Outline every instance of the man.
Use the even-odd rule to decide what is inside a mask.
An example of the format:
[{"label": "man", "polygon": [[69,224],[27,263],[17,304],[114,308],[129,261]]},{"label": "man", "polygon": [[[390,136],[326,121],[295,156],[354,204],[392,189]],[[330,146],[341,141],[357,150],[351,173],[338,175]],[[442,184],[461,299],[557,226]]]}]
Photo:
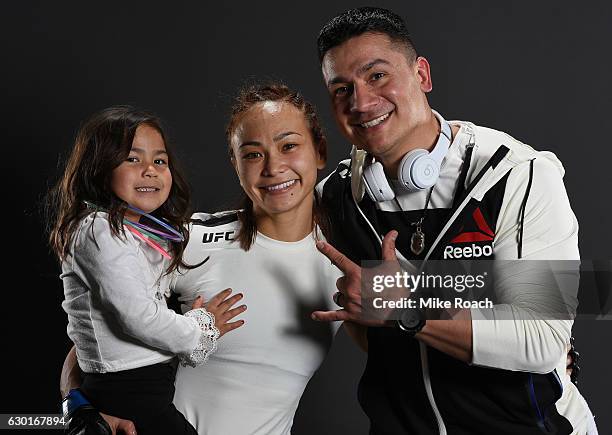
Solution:
[{"label": "man", "polygon": [[[414,260],[455,260],[467,257],[492,260],[578,260],[577,225],[562,182],[563,167],[552,153],[540,153],[503,133],[464,122],[448,123],[430,108],[426,94],[433,88],[428,60],[418,55],[401,18],[388,10],[366,7],[343,12],[324,26],[318,40],[320,62],[336,120],[344,136],[354,145],[350,161],[345,161],[319,186],[333,229],[330,243],[320,243],[318,248],[346,274],[339,281],[336,301],[343,310],[312,313],[316,321],[342,320],[368,326],[366,339],[363,328],[352,334],[368,349],[368,362],[359,387],[359,400],[371,422],[371,434],[433,433],[476,434],[586,433],[591,413],[565,371],[566,350],[570,340],[572,320],[560,318],[544,320],[530,314],[533,307],[551,303],[546,292],[540,291],[541,282],[526,280],[530,262],[519,262],[526,271],[505,275],[497,291],[503,293],[502,303],[486,310],[462,309],[451,311],[453,320],[427,320],[420,310],[405,310],[397,322],[363,317],[365,302],[361,296],[361,261],[381,258],[393,261],[398,254],[405,265]],[[572,312],[576,301],[560,298],[562,308]]]}]

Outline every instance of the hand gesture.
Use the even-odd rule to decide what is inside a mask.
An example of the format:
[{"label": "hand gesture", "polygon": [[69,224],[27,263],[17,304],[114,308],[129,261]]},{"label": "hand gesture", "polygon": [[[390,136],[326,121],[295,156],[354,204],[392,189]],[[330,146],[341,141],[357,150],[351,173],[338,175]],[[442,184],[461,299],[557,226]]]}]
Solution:
[{"label": "hand gesture", "polygon": [[241,292],[230,297],[232,290],[230,287],[217,294],[205,303],[202,297],[198,296],[192,305],[192,309],[200,308],[204,308],[215,317],[215,325],[219,331],[220,336],[241,326],[245,323],[244,320],[239,320],[230,322],[231,319],[242,313],[247,309],[246,305],[241,305],[235,308],[231,308],[244,296]]},{"label": "hand gesture", "polygon": [[[334,300],[342,309],[331,311],[317,311],[311,314],[314,321],[350,321],[367,326],[387,326],[391,323],[387,319],[388,312],[376,312],[377,316],[364,316],[365,311],[372,312],[371,302],[375,295],[371,288],[364,288],[362,294],[362,268],[353,262],[327,242],[317,242],[317,248],[345,274],[337,280],[336,285],[338,291],[334,296]],[[395,243],[398,233],[394,230],[385,235],[382,245],[382,254],[383,264],[375,268],[377,274],[391,275],[400,269],[395,250]],[[368,275],[374,270],[367,270]]]}]

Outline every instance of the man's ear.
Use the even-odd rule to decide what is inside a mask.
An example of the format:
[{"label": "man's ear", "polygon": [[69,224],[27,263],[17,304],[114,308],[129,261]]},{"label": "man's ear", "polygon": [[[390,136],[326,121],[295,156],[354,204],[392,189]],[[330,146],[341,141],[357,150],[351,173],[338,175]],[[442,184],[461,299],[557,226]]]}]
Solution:
[{"label": "man's ear", "polygon": [[414,64],[420,85],[421,90],[425,93],[427,93],[431,91],[433,87],[430,69],[430,66],[426,58],[420,56],[415,60]]},{"label": "man's ear", "polygon": [[327,159],[327,140],[324,138],[322,138],[317,148],[317,169],[320,170],[324,169],[326,165]]}]

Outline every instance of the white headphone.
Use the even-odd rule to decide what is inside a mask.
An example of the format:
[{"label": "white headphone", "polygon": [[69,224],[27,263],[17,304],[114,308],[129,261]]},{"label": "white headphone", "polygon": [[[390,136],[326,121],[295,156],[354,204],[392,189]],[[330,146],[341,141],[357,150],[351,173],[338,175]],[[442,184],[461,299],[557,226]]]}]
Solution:
[{"label": "white headphone", "polygon": [[[407,191],[417,191],[426,189],[434,185],[438,178],[442,161],[448,150],[451,143],[452,133],[449,123],[438,113],[433,111],[441,126],[439,137],[431,153],[423,149],[416,149],[409,152],[403,157],[398,169],[398,179]],[[380,162],[375,162],[364,168],[362,178],[366,191],[372,200],[376,202],[388,201],[395,198],[395,194],[386,177],[383,166]]]}]

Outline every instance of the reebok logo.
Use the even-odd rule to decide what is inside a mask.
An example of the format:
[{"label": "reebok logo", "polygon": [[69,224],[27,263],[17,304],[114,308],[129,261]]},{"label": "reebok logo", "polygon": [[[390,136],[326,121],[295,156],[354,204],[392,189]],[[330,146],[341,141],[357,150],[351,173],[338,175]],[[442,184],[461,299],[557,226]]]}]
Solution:
[{"label": "reebok logo", "polygon": [[202,242],[205,243],[217,242],[223,240],[229,241],[233,240],[233,237],[231,237],[234,233],[234,231],[230,231],[226,232],[204,233]]},{"label": "reebok logo", "polygon": [[490,227],[487,223],[480,209],[476,208],[472,215],[476,227],[476,231],[464,231],[462,226],[462,232],[453,238],[450,242],[451,244],[466,243],[470,243],[470,245],[457,246],[447,245],[444,250],[443,255],[444,259],[488,257],[493,255],[493,249],[492,245],[494,238],[494,234]]},{"label": "reebok logo", "polygon": [[449,246],[451,245],[446,246],[444,252],[444,259],[455,258],[475,258],[483,256],[487,257],[493,255],[492,246],[490,245],[480,246],[472,243],[471,246],[459,247]]},{"label": "reebok logo", "polygon": [[472,215],[478,229],[478,231],[472,232],[464,232],[458,235],[449,242],[451,243],[477,242],[484,241],[493,241],[494,237],[493,232],[485,220],[480,208],[476,208]]}]

